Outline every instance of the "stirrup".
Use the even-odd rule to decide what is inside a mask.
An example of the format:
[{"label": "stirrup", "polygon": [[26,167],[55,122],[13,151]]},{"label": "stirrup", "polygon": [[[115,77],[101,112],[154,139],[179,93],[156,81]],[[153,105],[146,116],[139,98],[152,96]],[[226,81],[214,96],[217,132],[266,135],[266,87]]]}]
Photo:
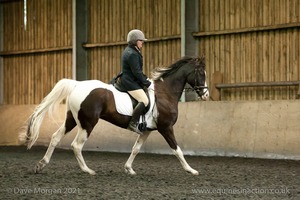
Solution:
[{"label": "stirrup", "polygon": [[138,127],[138,124],[134,125],[135,124],[128,124],[130,125],[126,128],[129,130],[137,133],[141,135],[144,133],[140,131]]}]

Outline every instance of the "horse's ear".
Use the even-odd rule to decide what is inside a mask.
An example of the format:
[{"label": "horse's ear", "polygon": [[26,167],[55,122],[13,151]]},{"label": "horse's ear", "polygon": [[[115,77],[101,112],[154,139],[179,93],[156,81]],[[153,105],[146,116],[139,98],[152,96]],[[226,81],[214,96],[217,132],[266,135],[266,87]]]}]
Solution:
[{"label": "horse's ear", "polygon": [[193,60],[193,61],[199,65],[205,65],[205,57],[203,53],[201,56],[194,57]]},{"label": "horse's ear", "polygon": [[203,53],[200,58],[201,61],[205,63],[205,55]]},{"label": "horse's ear", "polygon": [[205,55],[203,53],[200,58],[200,64],[204,66],[205,68]]}]

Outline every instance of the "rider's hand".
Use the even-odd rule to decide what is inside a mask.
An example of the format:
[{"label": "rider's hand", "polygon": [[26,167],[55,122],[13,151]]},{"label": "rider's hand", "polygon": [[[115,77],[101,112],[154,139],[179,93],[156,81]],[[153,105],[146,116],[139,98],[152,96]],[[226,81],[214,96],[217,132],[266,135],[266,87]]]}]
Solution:
[{"label": "rider's hand", "polygon": [[154,81],[150,81],[151,83],[149,87],[147,88],[150,89],[154,90]]}]

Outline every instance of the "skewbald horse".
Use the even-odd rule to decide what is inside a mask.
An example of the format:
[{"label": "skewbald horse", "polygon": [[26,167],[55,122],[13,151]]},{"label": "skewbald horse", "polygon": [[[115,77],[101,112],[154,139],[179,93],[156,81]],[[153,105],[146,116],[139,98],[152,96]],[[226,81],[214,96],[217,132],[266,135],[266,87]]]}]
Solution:
[{"label": "skewbald horse", "polygon": [[[67,79],[61,79],[54,87],[51,91],[36,108],[30,117],[25,130],[19,134],[20,140],[25,141],[29,150],[37,140],[39,134],[39,130],[45,115],[47,112],[51,116],[56,106],[65,99],[67,108],[65,121],[57,131],[52,135],[52,139],[44,156],[36,165],[34,169],[35,173],[40,172],[49,162],[55,148],[62,138],[68,133],[77,125],[78,129],[77,135],[71,145],[80,167],[84,171],[94,176],[95,172],[87,166],[82,155],[82,148],[100,118],[122,128],[127,128],[129,122],[131,117],[117,113],[114,97],[111,91],[102,87],[105,83],[96,80],[78,81]],[[186,161],[182,152],[175,139],[173,127],[177,120],[178,114],[178,103],[186,83],[190,84],[200,97],[206,100],[209,95],[206,83],[206,77],[204,57],[198,58],[184,57],[168,67],[155,69],[152,75],[154,83],[155,102],[158,114],[156,122],[157,130],[164,138],[171,148],[185,170],[194,175],[199,175],[198,171],[190,167]],[[125,172],[134,175],[136,174],[132,167],[132,163],[152,130],[147,130],[142,135],[138,135],[137,139],[132,149],[132,152],[125,165]]]}]

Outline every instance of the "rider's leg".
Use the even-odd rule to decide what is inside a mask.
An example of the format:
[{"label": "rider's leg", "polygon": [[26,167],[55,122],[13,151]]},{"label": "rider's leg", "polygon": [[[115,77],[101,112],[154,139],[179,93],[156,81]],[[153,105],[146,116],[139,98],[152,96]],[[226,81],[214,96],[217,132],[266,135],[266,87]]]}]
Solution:
[{"label": "rider's leg", "polygon": [[137,100],[138,102],[137,106],[134,108],[131,120],[129,123],[128,128],[130,130],[139,133],[137,134],[142,134],[142,132],[138,129],[139,119],[140,117],[143,113],[145,109],[145,108],[149,103],[148,97],[147,97],[145,93],[142,89],[138,89],[140,90],[128,91],[128,92],[131,96]]}]

